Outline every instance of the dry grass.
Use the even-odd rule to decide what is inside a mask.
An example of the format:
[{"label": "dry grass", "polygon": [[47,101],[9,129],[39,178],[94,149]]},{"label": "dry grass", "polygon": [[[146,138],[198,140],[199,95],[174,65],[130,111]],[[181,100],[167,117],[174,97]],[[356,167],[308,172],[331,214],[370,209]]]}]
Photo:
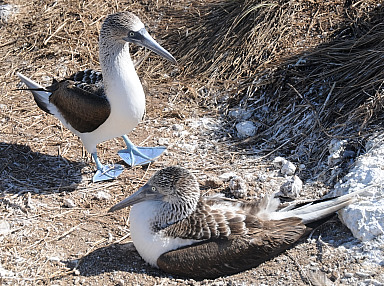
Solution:
[{"label": "dry grass", "polygon": [[[379,1],[358,1],[354,3],[346,1],[243,1],[229,1],[189,2],[188,7],[166,8],[168,33],[165,37],[170,44],[176,47],[175,51],[184,67],[182,74],[200,82],[212,93],[207,98],[206,93],[199,97],[203,103],[220,101],[221,113],[227,114],[232,108],[239,106],[254,112],[251,119],[258,128],[257,135],[241,142],[243,146],[248,146],[251,153],[260,155],[281,154],[297,162],[304,162],[309,168],[308,177],[329,174],[324,172],[328,146],[332,139],[348,138],[358,155],[367,136],[382,128],[383,94],[381,86],[384,79],[382,53],[384,48],[383,25],[384,8]],[[228,127],[235,136],[234,120],[229,120]],[[337,177],[332,176],[331,182]]]},{"label": "dry grass", "polygon": [[[24,285],[69,284],[99,285],[103,282],[121,284],[120,279],[139,284],[189,283],[169,278],[145,265],[133,250],[125,252],[113,247],[129,234],[124,214],[104,215],[106,209],[142,184],[156,168],[177,163],[192,169],[201,175],[237,170],[239,174],[261,168],[269,171],[273,168],[268,164],[255,166],[255,158],[243,158],[244,153],[262,156],[282,154],[294,161],[307,164],[307,179],[328,175],[329,167],[325,165],[328,144],[332,138],[348,139],[358,154],[363,140],[373,132],[382,130],[383,96],[381,85],[384,79],[382,59],[384,32],[382,6],[376,6],[381,1],[281,1],[217,1],[114,1],[90,0],[26,1],[14,0],[20,10],[6,23],[0,23],[0,59],[2,63],[0,77],[0,220],[10,222],[11,232],[0,236],[0,265],[18,274],[18,278],[8,277],[7,283]],[[208,148],[192,152],[170,147],[172,154],[161,159],[147,169],[129,169],[116,181],[99,185],[90,183],[94,168],[80,141],[52,117],[42,113],[26,93],[13,90],[20,85],[14,73],[20,71],[44,84],[49,83],[52,77],[62,78],[80,69],[99,67],[97,51],[98,32],[104,16],[119,10],[134,10],[146,24],[154,37],[176,56],[181,65],[177,68],[140,49],[132,48],[133,57],[139,62],[138,71],[150,94],[148,105],[149,118],[130,135],[133,141],[157,145],[154,138],[165,136],[176,146],[195,141]],[[319,255],[320,246],[314,242],[303,245],[296,254],[295,263],[290,263],[282,256],[256,269],[235,277],[234,281],[259,284],[268,279],[281,283],[282,279],[289,284],[305,283],[297,272],[297,263],[310,260]],[[202,135],[192,128],[188,129],[194,137],[172,137],[171,123],[189,124],[185,119],[202,118],[206,113],[223,115],[221,130],[213,128]],[[237,141],[234,126],[237,121],[226,116],[230,110],[239,106],[253,111],[252,121],[258,126],[257,136],[244,141]],[[336,251],[320,259],[319,266],[332,264],[339,273],[360,267],[357,261],[350,268],[350,261],[340,261]],[[118,139],[100,144],[99,151],[104,162],[116,162],[116,151],[124,146]],[[341,233],[340,238],[333,238],[336,228],[332,223],[327,230],[335,241],[350,240],[350,234]],[[100,190],[114,194],[109,202],[94,198]],[[253,189],[262,192],[273,188],[266,183],[257,182]],[[73,209],[64,208],[64,200],[70,198],[77,204]],[[317,196],[325,190],[317,186],[306,195]],[[82,277],[74,275],[76,266],[82,267]],[[283,264],[288,266],[280,273],[275,270]],[[230,284],[232,277],[219,281]]]}]

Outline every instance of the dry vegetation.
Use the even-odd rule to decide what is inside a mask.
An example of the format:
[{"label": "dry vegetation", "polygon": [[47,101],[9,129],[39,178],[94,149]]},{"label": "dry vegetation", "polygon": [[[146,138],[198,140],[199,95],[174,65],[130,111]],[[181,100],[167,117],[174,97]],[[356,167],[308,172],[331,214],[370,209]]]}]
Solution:
[{"label": "dry vegetation", "polygon": [[[292,285],[340,283],[346,274],[367,270],[369,278],[383,280],[382,269],[365,269],[360,260],[345,254],[338,248],[342,243],[355,242],[350,233],[338,222],[330,222],[314,233],[311,239],[253,270],[213,281],[175,279],[145,265],[129,241],[128,210],[113,215],[105,214],[108,208],[139,187],[157,169],[174,163],[193,169],[203,184],[207,178],[229,171],[267,178],[248,182],[254,196],[277,189],[282,181],[269,162],[274,156],[283,155],[296,164],[304,164],[308,167],[299,174],[301,178],[317,182],[304,188],[303,197],[317,197],[323,194],[344,171],[343,164],[336,172],[326,165],[327,147],[331,139],[347,139],[356,155],[361,154],[364,140],[373,133],[382,131],[384,97],[381,85],[384,79],[382,55],[384,51],[384,10],[379,1],[298,1],[217,1],[112,1],[92,0],[25,1],[11,0],[7,4],[16,5],[18,11],[0,24],[0,70],[0,285],[66,285],[197,284],[238,285],[245,284]],[[175,55],[180,64],[177,68],[153,55],[133,46],[132,53],[148,95],[148,117],[129,136],[134,142],[143,145],[157,145],[160,137],[169,147],[168,154],[146,168],[128,168],[117,181],[96,184],[90,182],[95,166],[83,149],[80,141],[52,117],[39,110],[28,93],[14,90],[21,87],[14,72],[19,71],[44,84],[49,84],[53,77],[61,78],[81,69],[98,67],[97,42],[98,32],[104,16],[119,10],[130,10],[139,15],[153,36]],[[257,136],[244,140],[237,139],[235,125],[238,120],[227,116],[230,110],[238,107],[253,111],[252,121],[258,126]],[[124,146],[122,140],[116,139],[100,144],[99,151],[102,161],[119,162],[116,152]],[[225,184],[206,191],[228,192]],[[174,129],[175,124],[183,126],[185,134]],[[357,281],[369,283],[366,277],[355,277]],[[70,199],[76,207],[68,208]]]}]

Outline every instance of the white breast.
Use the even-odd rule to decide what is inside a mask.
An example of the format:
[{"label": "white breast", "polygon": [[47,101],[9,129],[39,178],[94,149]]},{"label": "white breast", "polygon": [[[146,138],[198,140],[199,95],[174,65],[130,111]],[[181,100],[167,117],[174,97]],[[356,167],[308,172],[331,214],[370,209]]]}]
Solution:
[{"label": "white breast", "polygon": [[106,60],[102,65],[104,86],[107,97],[111,107],[111,113],[107,120],[95,130],[89,133],[78,134],[82,140],[84,145],[90,153],[95,152],[95,145],[101,142],[129,133],[132,129],[136,127],[143,117],[145,110],[145,95],[139,78],[129,55],[128,43],[119,52],[116,56]]},{"label": "white breast", "polygon": [[156,233],[153,232],[151,228],[151,224],[156,217],[158,209],[158,202],[152,202],[143,202],[133,205],[130,212],[130,223],[131,237],[137,250],[143,259],[152,266],[157,267],[157,260],[160,255],[166,252],[188,245],[198,242],[198,240],[165,237],[161,231]]}]

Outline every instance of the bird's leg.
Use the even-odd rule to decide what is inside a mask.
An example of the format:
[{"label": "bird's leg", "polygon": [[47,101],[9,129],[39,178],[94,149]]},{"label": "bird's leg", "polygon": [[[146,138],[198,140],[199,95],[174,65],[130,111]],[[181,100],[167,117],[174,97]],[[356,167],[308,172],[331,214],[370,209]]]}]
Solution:
[{"label": "bird's leg", "polygon": [[120,175],[123,171],[124,167],[120,165],[116,164],[117,165],[103,165],[100,161],[98,157],[96,152],[95,152],[91,154],[95,162],[97,169],[97,171],[93,178],[93,182],[97,182],[106,180],[110,180],[114,179]]},{"label": "bird's leg", "polygon": [[140,165],[144,165],[149,163],[153,161],[163,153],[166,149],[166,147],[136,147],[128,138],[126,134],[122,136],[128,149],[120,150],[118,153],[123,160],[130,166]]}]

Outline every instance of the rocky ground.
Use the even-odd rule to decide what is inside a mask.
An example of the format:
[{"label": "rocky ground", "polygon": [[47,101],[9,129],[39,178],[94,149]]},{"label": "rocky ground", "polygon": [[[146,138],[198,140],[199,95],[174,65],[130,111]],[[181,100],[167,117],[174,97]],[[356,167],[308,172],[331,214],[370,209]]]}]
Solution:
[{"label": "rocky ground", "polygon": [[[306,167],[304,162],[282,165],[278,163],[284,161],[277,155],[266,158],[251,154],[245,149],[238,147],[234,129],[221,114],[219,109],[203,107],[183,83],[170,79],[163,88],[166,92],[158,92],[159,87],[152,86],[147,78],[147,117],[129,136],[134,143],[141,146],[153,146],[164,145],[168,147],[167,152],[154,163],[144,167],[127,168],[117,180],[95,184],[90,181],[96,168],[89,155],[85,152],[79,139],[61,125],[59,121],[38,109],[28,92],[14,90],[20,86],[15,74],[21,67],[30,69],[28,75],[40,82],[48,81],[43,69],[65,69],[66,61],[58,62],[55,57],[35,60],[19,57],[10,51],[18,45],[4,40],[2,47],[0,122],[0,279],[1,285],[384,285],[384,266],[381,260],[383,251],[382,246],[361,242],[336,218],[326,223],[293,248],[253,269],[234,275],[213,280],[198,281],[171,276],[147,265],[136,251],[130,239],[128,209],[111,214],[106,212],[110,207],[135,191],[157,170],[165,166],[180,165],[193,171],[198,178],[203,191],[207,193],[221,193],[244,200],[255,200],[268,193],[279,192],[303,200],[319,198],[333,189],[319,181],[301,177]],[[100,144],[98,149],[101,160],[105,162],[123,164],[116,152],[124,147],[122,139],[118,138]],[[171,68],[160,72],[165,76],[172,72]],[[7,38],[3,30],[2,39]],[[295,177],[291,172],[295,166]]]}]

